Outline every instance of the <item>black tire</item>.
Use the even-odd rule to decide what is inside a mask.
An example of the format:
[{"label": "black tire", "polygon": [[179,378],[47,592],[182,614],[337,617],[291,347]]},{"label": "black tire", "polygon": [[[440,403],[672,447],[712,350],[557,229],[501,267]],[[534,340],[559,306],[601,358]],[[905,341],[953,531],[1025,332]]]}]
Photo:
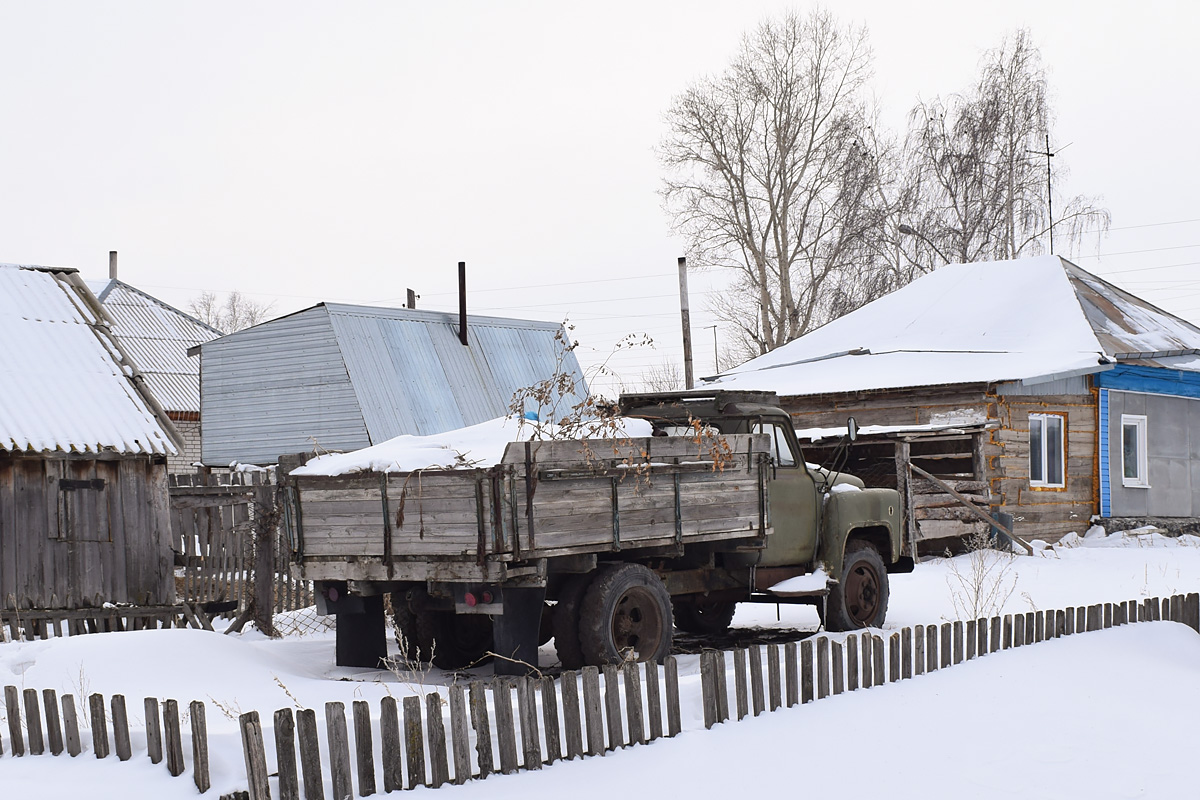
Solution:
[{"label": "black tire", "polygon": [[673,631],[673,617],[670,596],[660,578],[644,565],[627,563],[611,566],[600,572],[585,593],[580,610],[579,638],[585,663],[595,665],[623,662],[627,660],[646,661],[661,661],[670,653]]},{"label": "black tire", "polygon": [[687,633],[700,634],[714,634],[727,632],[736,610],[736,602],[715,600],[698,597],[679,598],[673,602],[674,622],[676,628]]},{"label": "black tire", "polygon": [[574,670],[581,668],[585,663],[579,637],[580,617],[580,608],[585,594],[596,573],[569,576],[560,591],[552,615],[552,628],[556,651],[563,669]]},{"label": "black tire", "polygon": [[865,540],[851,540],[847,545],[839,582],[831,591],[828,597],[824,623],[828,631],[847,631],[870,627],[881,627],[885,621],[889,597],[888,573],[882,558],[875,546]]},{"label": "black tire", "polygon": [[428,661],[432,648],[432,633],[428,625],[419,624],[418,614],[414,611],[410,601],[413,593],[409,592],[396,592],[391,595],[392,613],[396,642],[401,660],[408,662]]}]

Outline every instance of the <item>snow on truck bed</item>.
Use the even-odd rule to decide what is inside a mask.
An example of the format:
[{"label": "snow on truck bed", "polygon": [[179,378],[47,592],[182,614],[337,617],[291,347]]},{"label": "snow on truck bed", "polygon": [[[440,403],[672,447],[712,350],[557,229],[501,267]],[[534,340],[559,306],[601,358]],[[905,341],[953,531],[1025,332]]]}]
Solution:
[{"label": "snow on truck bed", "polygon": [[[290,474],[304,476],[335,476],[367,471],[397,473],[428,469],[488,468],[500,462],[509,443],[530,440],[538,430],[537,425],[507,417],[502,417],[480,424],[429,436],[403,435],[373,446],[350,452],[324,455],[314,459]],[[617,435],[632,437],[651,436],[651,424],[645,420],[619,417]],[[557,434],[557,425],[541,424],[543,435],[552,438]],[[596,427],[592,438],[611,436],[613,431]]]}]

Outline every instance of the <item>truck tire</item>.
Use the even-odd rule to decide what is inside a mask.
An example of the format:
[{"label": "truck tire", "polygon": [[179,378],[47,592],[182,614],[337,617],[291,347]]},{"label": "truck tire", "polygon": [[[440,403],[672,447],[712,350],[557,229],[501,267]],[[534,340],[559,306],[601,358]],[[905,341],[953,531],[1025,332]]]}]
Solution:
[{"label": "truck tire", "polygon": [[490,660],[484,655],[493,648],[491,616],[483,615],[456,615],[453,611],[422,608],[419,597],[411,593],[393,594],[393,619],[395,624],[397,644],[402,661],[410,663],[429,662],[442,669],[456,669]]},{"label": "truck tire", "polygon": [[713,634],[722,633],[728,630],[736,610],[736,602],[715,600],[702,597],[674,599],[673,606],[675,627],[684,632],[696,634]]},{"label": "truck tire", "polygon": [[658,575],[641,564],[625,563],[607,567],[598,574],[585,593],[580,609],[579,639],[585,663],[596,665],[634,661],[660,661],[670,654],[673,630],[673,617],[670,596]]},{"label": "truck tire", "polygon": [[391,595],[392,615],[396,643],[401,661],[415,664],[429,659],[432,647],[432,635],[427,626],[418,625],[418,616],[410,604],[408,592],[396,592]]},{"label": "truck tire", "polygon": [[595,572],[570,576],[559,592],[557,602],[551,615],[555,648],[563,669],[576,670],[582,667],[585,663],[579,636],[581,604],[589,586],[595,577]]},{"label": "truck tire", "polygon": [[824,623],[828,631],[846,631],[869,627],[881,627],[886,617],[889,595],[888,574],[882,558],[875,546],[865,540],[855,539],[847,543],[840,580],[828,596]]}]

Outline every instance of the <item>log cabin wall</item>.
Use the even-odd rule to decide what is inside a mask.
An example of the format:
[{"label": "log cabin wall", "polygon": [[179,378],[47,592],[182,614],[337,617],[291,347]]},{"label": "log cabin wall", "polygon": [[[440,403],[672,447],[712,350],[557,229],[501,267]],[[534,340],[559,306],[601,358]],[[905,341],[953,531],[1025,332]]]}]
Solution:
[{"label": "log cabin wall", "polygon": [[[1097,406],[1095,394],[1034,395],[992,394],[988,417],[1000,422],[984,446],[986,468],[993,498],[1000,510],[1013,515],[1015,533],[1030,538],[1038,538],[1053,543],[1069,532],[1084,533],[1090,526],[1090,517],[1097,512]],[[1064,419],[1065,441],[1063,487],[1038,487],[1030,484],[1030,414],[1059,416]]]},{"label": "log cabin wall", "polygon": [[173,562],[170,537],[166,462],[163,456],[101,455],[47,457],[39,454],[0,454],[0,606],[10,609],[67,609],[98,606],[106,602],[160,605],[174,603]]}]

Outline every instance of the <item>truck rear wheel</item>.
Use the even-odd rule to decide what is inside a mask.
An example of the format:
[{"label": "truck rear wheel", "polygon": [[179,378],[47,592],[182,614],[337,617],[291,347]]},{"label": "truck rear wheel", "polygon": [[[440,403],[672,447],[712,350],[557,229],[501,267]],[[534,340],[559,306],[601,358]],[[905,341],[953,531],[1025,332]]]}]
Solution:
[{"label": "truck rear wheel", "polygon": [[423,594],[409,593],[393,595],[393,619],[396,630],[396,638],[401,658],[407,662],[429,661],[441,669],[457,669],[484,662],[486,658],[485,654],[493,649],[492,618],[486,615],[458,615],[448,610],[434,610],[422,607]]},{"label": "truck rear wheel", "polygon": [[864,540],[855,539],[847,543],[840,580],[828,596],[824,623],[829,631],[843,631],[882,626],[886,617],[889,595],[888,575],[883,560],[875,546]]},{"label": "truck rear wheel", "polygon": [[586,591],[580,610],[579,639],[585,662],[595,665],[627,661],[662,661],[670,652],[673,630],[673,617],[670,596],[660,578],[651,570],[641,564],[625,563],[608,567],[599,573]]},{"label": "truck rear wheel", "polygon": [[570,576],[563,585],[552,613],[552,628],[556,652],[563,668],[570,670],[580,669],[585,664],[583,652],[580,643],[580,609],[584,596],[594,577],[594,572]]},{"label": "truck rear wheel", "polygon": [[736,602],[716,600],[697,596],[676,599],[673,604],[675,627],[682,631],[695,634],[711,634],[722,633],[728,630],[736,610]]}]

